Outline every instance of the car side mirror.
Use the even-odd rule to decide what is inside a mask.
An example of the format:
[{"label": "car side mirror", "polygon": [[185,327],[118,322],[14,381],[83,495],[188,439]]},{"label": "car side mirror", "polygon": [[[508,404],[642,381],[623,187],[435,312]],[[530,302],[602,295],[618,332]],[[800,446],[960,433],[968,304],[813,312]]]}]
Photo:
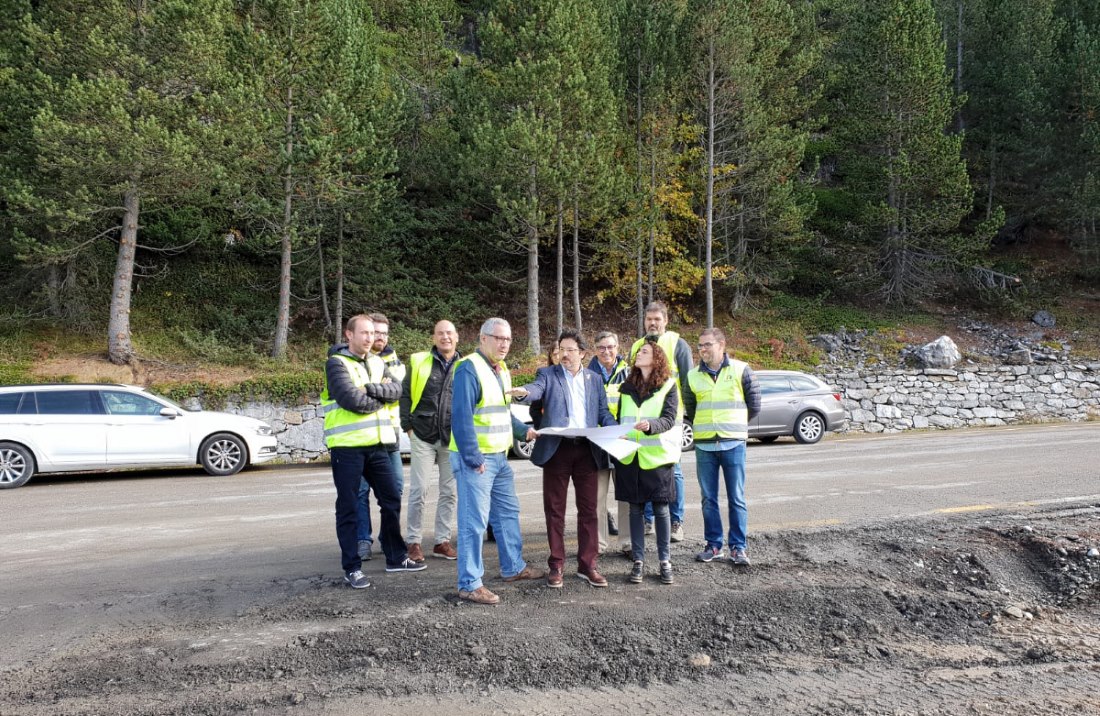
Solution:
[{"label": "car side mirror", "polygon": [[169,407],[163,407],[160,411],[160,415],[167,418],[174,419],[182,414],[177,409]]}]

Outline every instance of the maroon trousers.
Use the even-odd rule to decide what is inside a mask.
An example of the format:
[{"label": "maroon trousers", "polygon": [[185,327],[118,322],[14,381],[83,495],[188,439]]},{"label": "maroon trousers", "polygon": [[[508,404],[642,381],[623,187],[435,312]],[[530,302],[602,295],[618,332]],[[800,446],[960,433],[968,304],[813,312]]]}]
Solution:
[{"label": "maroon trousers", "polygon": [[551,570],[562,571],[565,559],[564,527],[569,481],[573,480],[577,512],[578,550],[578,570],[585,573],[596,571],[599,543],[597,505],[598,483],[598,470],[588,441],[584,439],[576,440],[564,438],[552,457],[543,467],[543,498],[550,554],[548,565]]}]

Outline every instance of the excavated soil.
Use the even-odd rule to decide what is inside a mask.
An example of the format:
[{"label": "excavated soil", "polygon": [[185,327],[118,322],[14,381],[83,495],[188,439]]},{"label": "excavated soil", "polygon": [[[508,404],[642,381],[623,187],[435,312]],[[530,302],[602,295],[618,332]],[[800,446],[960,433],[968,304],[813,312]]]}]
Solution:
[{"label": "excavated soil", "polygon": [[[204,616],[193,595],[172,619],[136,620],[0,673],[0,714],[30,716],[61,714],[296,714],[545,713],[962,714],[1030,714],[1100,713],[1100,556],[1100,505],[1078,505],[1055,510],[989,514],[753,535],[751,568],[693,562],[688,545],[673,545],[677,584],[664,586],[651,573],[643,585],[627,585],[628,561],[606,556],[602,563],[612,587],[597,590],[568,575],[564,589],[487,582],[504,600],[495,608],[459,602],[453,591],[454,572],[437,560],[423,573],[374,578],[376,586],[357,592],[330,578],[272,580],[262,594],[241,595],[241,602],[258,605],[231,616]],[[494,546],[486,545],[488,574],[496,574]],[[527,559],[541,565],[546,555],[534,552]]]}]

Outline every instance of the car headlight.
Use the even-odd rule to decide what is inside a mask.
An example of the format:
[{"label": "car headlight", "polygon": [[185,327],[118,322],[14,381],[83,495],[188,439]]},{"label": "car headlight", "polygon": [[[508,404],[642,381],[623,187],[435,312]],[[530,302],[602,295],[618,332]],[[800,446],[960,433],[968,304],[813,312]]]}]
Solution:
[{"label": "car headlight", "polygon": [[268,436],[273,434],[273,430],[270,426],[265,424],[262,424],[256,427],[256,434],[263,436]]}]

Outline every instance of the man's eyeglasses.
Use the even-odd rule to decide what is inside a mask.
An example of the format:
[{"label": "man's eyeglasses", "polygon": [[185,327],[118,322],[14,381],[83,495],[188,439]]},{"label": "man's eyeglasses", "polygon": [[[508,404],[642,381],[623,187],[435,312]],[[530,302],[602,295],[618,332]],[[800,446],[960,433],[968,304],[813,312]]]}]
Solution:
[{"label": "man's eyeglasses", "polygon": [[375,336],[382,336],[384,337],[389,335],[388,331],[377,331],[377,329],[374,333]]},{"label": "man's eyeglasses", "polygon": [[497,342],[507,344],[512,342],[513,338],[509,336],[500,336],[489,334],[483,334],[497,341]]},{"label": "man's eyeglasses", "polygon": [[713,342],[707,342],[703,343],[699,343],[698,346],[699,349],[709,349],[718,345],[717,343]]},{"label": "man's eyeglasses", "polygon": [[596,346],[597,351],[602,352],[614,352],[618,349],[616,345],[606,345],[602,346]]},{"label": "man's eyeglasses", "polygon": [[569,348],[561,348],[559,349],[562,353],[573,354],[581,353],[581,349],[574,347]]}]

